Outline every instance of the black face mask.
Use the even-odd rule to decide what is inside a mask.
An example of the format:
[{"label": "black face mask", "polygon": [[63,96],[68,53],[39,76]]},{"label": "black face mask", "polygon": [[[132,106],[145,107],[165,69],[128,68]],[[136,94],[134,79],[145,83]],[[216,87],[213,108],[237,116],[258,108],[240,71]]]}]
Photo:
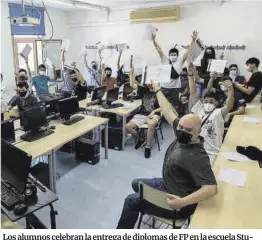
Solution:
[{"label": "black face mask", "polygon": [[97,70],[97,66],[95,65],[94,65],[91,67],[95,70]]},{"label": "black face mask", "polygon": [[78,79],[76,78],[71,78],[71,79],[74,83],[78,81]]},{"label": "black face mask", "polygon": [[21,91],[23,92],[19,92],[19,96],[21,97],[25,97],[27,93],[27,91]]},{"label": "black face mask", "polygon": [[106,77],[109,78],[113,75],[111,74],[107,74]]},{"label": "black face mask", "polygon": [[185,79],[187,78],[187,74],[181,74],[181,76],[184,80]]},{"label": "black face mask", "polygon": [[184,131],[180,130],[176,130],[177,141],[182,144],[188,144],[190,143],[193,136],[193,135]]}]

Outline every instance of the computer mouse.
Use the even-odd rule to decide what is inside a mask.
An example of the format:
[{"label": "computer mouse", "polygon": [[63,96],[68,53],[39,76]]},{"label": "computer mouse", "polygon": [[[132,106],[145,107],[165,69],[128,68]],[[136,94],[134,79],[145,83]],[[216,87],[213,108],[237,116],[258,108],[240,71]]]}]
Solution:
[{"label": "computer mouse", "polygon": [[55,126],[51,126],[50,128],[51,130],[55,130],[57,128]]},{"label": "computer mouse", "polygon": [[23,203],[19,204],[14,207],[14,214],[17,215],[22,215],[27,211],[28,207],[28,206]]}]

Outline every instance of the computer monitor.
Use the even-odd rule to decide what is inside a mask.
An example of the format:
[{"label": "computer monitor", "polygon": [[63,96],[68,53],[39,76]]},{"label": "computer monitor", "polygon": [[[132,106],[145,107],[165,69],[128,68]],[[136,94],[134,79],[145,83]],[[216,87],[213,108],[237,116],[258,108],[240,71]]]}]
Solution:
[{"label": "computer monitor", "polygon": [[60,115],[62,119],[69,120],[71,115],[72,115],[78,112],[79,110],[79,103],[76,96],[71,97],[66,99],[59,100],[59,103]]},{"label": "computer monitor", "polygon": [[1,173],[2,179],[6,181],[19,191],[20,193],[24,192],[26,187],[28,175],[30,171],[31,162],[32,160],[32,156],[9,143],[2,139],[1,140]]},{"label": "computer monitor", "polygon": [[45,104],[45,112],[46,116],[49,116],[54,114],[59,113],[59,100],[61,100],[61,98],[57,99],[53,99],[49,101],[46,101]]},{"label": "computer monitor", "polygon": [[119,88],[114,88],[107,91],[107,104],[109,105],[113,102],[118,100],[119,90]]},{"label": "computer monitor", "polygon": [[107,87],[106,86],[102,86],[102,87],[95,88],[93,91],[92,97],[91,101],[100,100],[102,100],[103,97],[106,92]]},{"label": "computer monitor", "polygon": [[1,122],[1,138],[7,141],[8,142],[12,143],[15,142],[15,137],[14,124],[14,120],[8,120]]},{"label": "computer monitor", "polygon": [[133,93],[133,87],[130,86],[130,83],[126,83],[125,85],[124,83],[123,92],[123,98],[124,100],[128,98],[129,95]]},{"label": "computer monitor", "polygon": [[21,120],[21,124],[23,127],[24,131],[26,131],[37,132],[41,127],[48,126],[48,124],[46,116],[44,106],[38,106],[40,105],[29,108],[28,108],[24,111],[20,113]]},{"label": "computer monitor", "polygon": [[1,113],[1,121],[4,121],[4,113]]}]

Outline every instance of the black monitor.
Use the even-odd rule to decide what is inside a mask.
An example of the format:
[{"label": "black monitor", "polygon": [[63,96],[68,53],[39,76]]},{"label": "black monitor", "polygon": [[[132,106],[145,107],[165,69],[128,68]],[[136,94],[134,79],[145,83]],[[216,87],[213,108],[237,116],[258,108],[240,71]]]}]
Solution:
[{"label": "black monitor", "polygon": [[24,111],[20,113],[21,123],[22,127],[23,125],[23,130],[26,131],[37,132],[41,127],[48,126],[48,124],[46,116],[44,106],[38,106],[40,105],[29,108],[28,108]]},{"label": "black monitor", "polygon": [[15,137],[14,124],[14,120],[7,120],[2,122],[1,123],[1,138],[8,142],[12,143],[15,142]]},{"label": "black monitor", "polygon": [[1,113],[1,121],[4,121],[4,113]]},{"label": "black monitor", "polygon": [[95,88],[93,91],[92,97],[91,101],[100,100],[102,100],[103,97],[106,92],[107,87],[106,86],[102,86],[102,87]]},{"label": "black monitor", "polygon": [[46,116],[49,116],[54,114],[59,113],[59,99],[51,99],[53,100],[47,101],[45,103],[45,112]]},{"label": "black monitor", "polygon": [[130,86],[130,83],[126,83],[125,85],[124,83],[123,92],[123,98],[124,100],[128,98],[129,95],[133,93],[133,87]]},{"label": "black monitor", "polygon": [[119,88],[114,88],[107,91],[107,104],[109,104],[109,105],[113,102],[118,100],[119,90]]},{"label": "black monitor", "polygon": [[76,96],[75,96],[68,98],[60,100],[59,99],[59,104],[60,114],[61,118],[66,120],[70,119],[70,116],[78,112],[79,110],[79,104],[78,100]]},{"label": "black monitor", "polygon": [[32,158],[30,155],[9,143],[2,139],[1,140],[1,167],[2,179],[6,181],[19,191],[21,194],[25,191],[28,175],[30,171],[30,169]]}]

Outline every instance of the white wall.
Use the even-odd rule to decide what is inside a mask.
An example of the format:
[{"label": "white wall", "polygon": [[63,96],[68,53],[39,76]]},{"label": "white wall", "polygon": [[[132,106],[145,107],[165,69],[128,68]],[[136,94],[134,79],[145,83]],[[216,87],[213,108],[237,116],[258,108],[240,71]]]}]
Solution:
[{"label": "white wall", "polygon": [[[14,76],[14,69],[13,52],[11,36],[11,31],[10,22],[8,18],[9,14],[8,2],[1,2],[1,70],[0,72],[3,73],[4,79],[3,85],[15,85]],[[51,17],[54,27],[54,39],[58,39],[67,38],[68,34],[68,27],[66,23],[67,21],[67,13],[58,9],[47,8]],[[51,35],[51,26],[47,17],[45,14],[46,34],[47,40]]]},{"label": "white wall", "polygon": [[[262,16],[261,12],[262,6],[262,2],[248,2],[228,2],[221,6],[214,3],[203,3],[181,6],[181,18],[179,22],[153,24],[160,29],[157,40],[162,47],[165,53],[176,44],[188,44],[190,41],[190,34],[193,29],[199,30],[201,40],[207,45],[225,45],[229,40],[233,44],[243,44],[247,45],[246,51],[233,51],[228,55],[229,63],[237,63],[245,75],[248,73],[244,71],[245,62],[249,57],[256,56],[262,61],[262,50],[261,46],[262,40]],[[110,44],[115,44],[124,42],[130,44],[131,50],[124,54],[124,62],[128,60],[130,53],[143,56],[149,64],[159,64],[159,58],[151,42],[143,40],[145,28],[145,24],[130,25],[128,21],[129,17],[129,11],[110,12],[108,24],[106,14],[98,12],[71,12],[68,17],[68,22],[71,28],[70,32],[71,46],[69,51],[70,57],[78,61],[80,69],[85,69],[79,56],[79,52],[84,45],[93,45],[99,41],[103,41]],[[107,64],[115,68],[116,62],[116,56],[115,52],[109,51],[105,54],[110,58],[105,57],[107,60]],[[97,57],[94,50],[89,50],[89,61]]]}]

